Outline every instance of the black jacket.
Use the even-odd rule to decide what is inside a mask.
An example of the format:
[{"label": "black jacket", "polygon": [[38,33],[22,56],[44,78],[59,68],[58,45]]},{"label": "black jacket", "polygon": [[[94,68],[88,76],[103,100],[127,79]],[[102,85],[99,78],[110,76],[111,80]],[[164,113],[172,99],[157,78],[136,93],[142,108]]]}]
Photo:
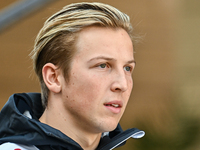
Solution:
[{"label": "black jacket", "polygon": [[[64,134],[58,130],[46,124],[42,123],[38,120],[43,112],[43,108],[41,102],[41,95],[38,93],[24,93],[20,94],[15,94],[10,97],[8,101],[2,109],[0,113],[0,144],[7,142],[16,143],[26,145],[34,145],[41,150],[83,150],[80,145]],[[127,139],[131,137],[135,138],[139,138],[143,136],[144,132],[134,128],[123,131],[119,124],[114,131],[110,132],[108,136],[102,137],[97,150],[108,150],[123,145]],[[24,112],[29,112],[31,115],[24,115]]]}]

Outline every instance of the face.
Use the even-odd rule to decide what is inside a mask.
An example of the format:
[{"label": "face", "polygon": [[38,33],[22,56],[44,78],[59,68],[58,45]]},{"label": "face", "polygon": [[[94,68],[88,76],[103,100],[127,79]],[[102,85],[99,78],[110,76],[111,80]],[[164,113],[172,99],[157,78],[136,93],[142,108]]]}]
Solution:
[{"label": "face", "polygon": [[96,132],[96,133],[114,130],[116,127],[126,107],[132,88],[132,77],[131,75],[135,65],[133,54],[133,48],[131,40],[126,31],[122,29],[114,29],[99,27],[88,27],[80,32],[76,45],[77,51],[72,62],[70,75],[68,83],[63,77],[62,84],[62,91],[61,91],[63,103],[66,113],[71,119],[75,125],[84,130],[88,130],[90,132]]}]

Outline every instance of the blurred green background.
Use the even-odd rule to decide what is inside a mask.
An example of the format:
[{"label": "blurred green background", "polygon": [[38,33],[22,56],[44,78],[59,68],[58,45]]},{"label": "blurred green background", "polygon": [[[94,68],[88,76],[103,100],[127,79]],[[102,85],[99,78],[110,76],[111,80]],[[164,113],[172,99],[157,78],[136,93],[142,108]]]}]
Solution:
[{"label": "blurred green background", "polygon": [[[200,64],[200,1],[196,0],[117,0],[99,0],[99,2],[107,3],[116,7],[122,11],[128,14],[131,18],[135,33],[140,35],[144,38],[140,43],[136,45],[136,51],[135,58],[137,62],[136,68],[133,75],[134,81],[134,87],[126,112],[121,120],[121,124],[124,129],[135,127],[145,131],[146,135],[141,139],[136,140],[134,139],[128,140],[127,145],[117,150],[196,150],[200,149],[200,142],[199,144],[200,135]],[[79,0],[55,0],[55,1],[23,19],[6,29],[0,33],[0,108],[4,105],[10,95],[14,93],[29,92],[40,92],[39,84],[32,70],[31,61],[28,56],[33,46],[34,40],[38,32],[47,18],[52,14],[68,4],[75,2],[82,2]],[[0,2],[0,9],[5,8],[17,0],[4,0]],[[94,0],[87,0],[91,2]]]}]

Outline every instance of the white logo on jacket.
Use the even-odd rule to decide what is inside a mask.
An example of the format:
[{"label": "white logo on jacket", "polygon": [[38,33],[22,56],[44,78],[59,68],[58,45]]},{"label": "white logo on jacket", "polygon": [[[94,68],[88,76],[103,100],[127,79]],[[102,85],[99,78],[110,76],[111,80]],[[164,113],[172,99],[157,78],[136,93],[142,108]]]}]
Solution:
[{"label": "white logo on jacket", "polygon": [[0,145],[0,150],[40,150],[34,146],[27,146],[19,144],[17,144],[8,142],[6,143],[2,143],[4,144]]}]

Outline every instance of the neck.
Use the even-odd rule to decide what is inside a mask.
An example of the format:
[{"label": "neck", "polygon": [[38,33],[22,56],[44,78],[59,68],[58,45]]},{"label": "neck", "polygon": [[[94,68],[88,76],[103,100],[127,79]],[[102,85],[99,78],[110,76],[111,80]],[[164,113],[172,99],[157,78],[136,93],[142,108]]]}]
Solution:
[{"label": "neck", "polygon": [[72,118],[67,114],[62,105],[57,104],[51,105],[51,103],[48,103],[48,107],[45,110],[43,114],[40,119],[41,122],[49,125],[59,130],[69,137],[73,139],[75,141],[85,150],[94,150],[98,145],[101,137],[101,133],[94,133],[87,131],[83,128],[81,128],[81,123],[77,123],[73,122],[73,118]]}]

